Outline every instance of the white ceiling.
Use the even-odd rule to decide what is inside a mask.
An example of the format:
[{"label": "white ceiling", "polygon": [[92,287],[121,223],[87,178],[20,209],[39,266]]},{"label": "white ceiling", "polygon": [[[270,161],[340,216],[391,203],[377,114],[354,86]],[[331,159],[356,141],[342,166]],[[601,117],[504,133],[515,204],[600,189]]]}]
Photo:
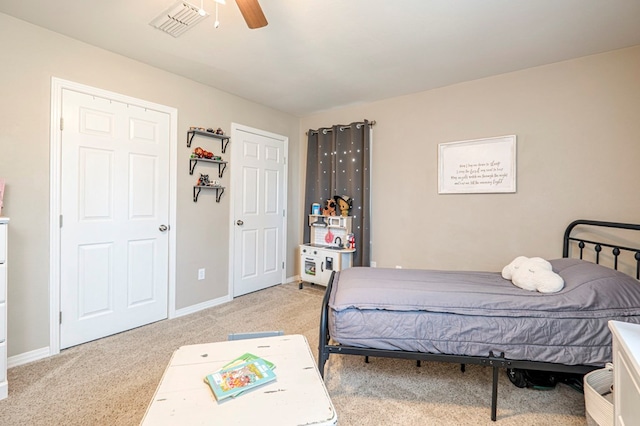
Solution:
[{"label": "white ceiling", "polygon": [[[176,39],[150,26],[151,21],[172,4],[175,0],[0,0],[1,12],[265,105],[299,116],[333,108],[379,100],[526,68],[640,44],[640,0],[259,0],[270,25],[253,31],[246,27],[234,0],[219,8],[221,27],[214,29],[214,0],[204,0],[204,8],[212,15]],[[201,0],[189,0],[197,7]]]}]

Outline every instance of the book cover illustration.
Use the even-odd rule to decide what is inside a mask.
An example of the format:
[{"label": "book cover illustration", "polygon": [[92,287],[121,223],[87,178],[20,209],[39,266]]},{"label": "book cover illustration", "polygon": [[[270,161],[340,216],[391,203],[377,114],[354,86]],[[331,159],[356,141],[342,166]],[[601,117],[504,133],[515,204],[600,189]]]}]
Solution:
[{"label": "book cover illustration", "polygon": [[221,401],[227,398],[236,396],[241,393],[275,380],[276,376],[263,359],[258,358],[253,360],[226,368],[206,376],[205,380],[209,385],[218,401]]},{"label": "book cover illustration", "polygon": [[248,362],[258,359],[262,359],[269,368],[273,370],[276,366],[274,364],[267,360],[250,353],[246,353],[225,364],[221,369],[221,370],[225,369]]}]

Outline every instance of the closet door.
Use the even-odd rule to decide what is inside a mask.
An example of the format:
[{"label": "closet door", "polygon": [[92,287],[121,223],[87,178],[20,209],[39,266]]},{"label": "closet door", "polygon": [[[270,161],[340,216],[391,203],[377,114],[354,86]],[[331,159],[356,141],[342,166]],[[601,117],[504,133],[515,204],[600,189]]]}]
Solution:
[{"label": "closet door", "polygon": [[234,199],[233,252],[232,256],[233,268],[233,293],[234,297],[266,288],[283,282],[285,273],[286,201],[286,138],[253,129],[234,129],[232,136],[234,156],[231,162],[236,179],[233,184]]},{"label": "closet door", "polygon": [[169,114],[65,89],[62,96],[64,126],[62,131],[61,220],[61,323],[60,327],[61,349],[167,318],[168,309],[168,232],[161,226],[169,223]]}]

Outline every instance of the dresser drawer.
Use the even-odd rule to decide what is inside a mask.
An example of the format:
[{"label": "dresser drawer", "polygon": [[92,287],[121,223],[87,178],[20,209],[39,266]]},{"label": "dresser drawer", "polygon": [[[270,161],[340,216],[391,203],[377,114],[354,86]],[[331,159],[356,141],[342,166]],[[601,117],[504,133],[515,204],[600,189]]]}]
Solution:
[{"label": "dresser drawer", "polygon": [[0,343],[5,343],[6,341],[6,335],[7,331],[6,322],[6,316],[7,312],[6,307],[7,307],[6,303],[0,303]]},{"label": "dresser drawer", "polygon": [[5,263],[6,259],[6,255],[7,235],[7,225],[5,224],[0,224],[0,263]]},{"label": "dresser drawer", "polygon": [[7,360],[7,351],[6,342],[2,342],[1,344],[0,342],[0,384],[6,380],[7,378],[6,374]]},{"label": "dresser drawer", "polygon": [[[2,264],[0,264],[0,303],[2,303],[6,301],[7,289],[7,280],[6,265]],[[2,323],[1,321],[0,324]]]}]

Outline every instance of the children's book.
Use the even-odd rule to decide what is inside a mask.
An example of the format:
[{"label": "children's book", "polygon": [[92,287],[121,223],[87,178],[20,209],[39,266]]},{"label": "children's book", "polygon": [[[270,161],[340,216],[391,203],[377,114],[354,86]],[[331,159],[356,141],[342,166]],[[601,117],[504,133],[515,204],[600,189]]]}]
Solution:
[{"label": "children's book", "polygon": [[236,396],[243,392],[257,387],[275,380],[276,376],[272,370],[262,358],[252,359],[252,360],[225,368],[206,376],[205,380],[209,385],[218,401],[221,401],[227,398]]},{"label": "children's book", "polygon": [[245,353],[224,365],[221,369],[225,369],[244,363],[254,360],[258,359],[262,359],[269,368],[273,370],[275,367],[275,365],[267,360],[250,353]]}]

